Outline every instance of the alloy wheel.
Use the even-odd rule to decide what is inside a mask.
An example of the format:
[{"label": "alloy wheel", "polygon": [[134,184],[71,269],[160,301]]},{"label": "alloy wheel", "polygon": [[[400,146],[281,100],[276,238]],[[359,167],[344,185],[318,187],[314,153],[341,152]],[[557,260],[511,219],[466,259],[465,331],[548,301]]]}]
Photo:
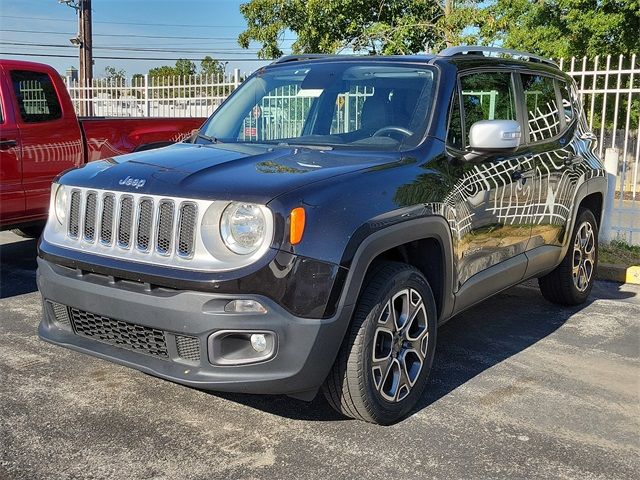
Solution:
[{"label": "alloy wheel", "polygon": [[408,288],[396,293],[385,304],[378,319],[374,336],[371,371],[375,388],[382,398],[390,402],[398,402],[407,397],[418,379],[424,364],[428,346],[428,328],[427,315],[423,299],[419,292],[414,289]]},{"label": "alloy wheel", "polygon": [[589,222],[583,222],[577,230],[574,242],[573,249],[572,275],[574,284],[579,292],[584,292],[588,287],[594,272],[596,252],[596,242],[594,230]]}]

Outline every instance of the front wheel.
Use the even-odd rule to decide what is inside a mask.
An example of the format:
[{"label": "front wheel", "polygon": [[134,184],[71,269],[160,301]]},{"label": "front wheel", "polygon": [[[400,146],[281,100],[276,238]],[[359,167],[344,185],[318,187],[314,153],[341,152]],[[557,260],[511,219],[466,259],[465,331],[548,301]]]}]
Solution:
[{"label": "front wheel", "polygon": [[553,271],[539,279],[539,285],[541,292],[545,299],[556,304],[569,306],[578,305],[586,301],[591,291],[595,280],[598,256],[598,227],[595,217],[590,210],[581,208],[578,213],[568,250],[560,265]]},{"label": "front wheel", "polygon": [[378,424],[392,424],[403,418],[416,404],[423,392],[431,367],[435,350],[437,318],[436,307],[432,291],[426,279],[417,269],[402,263],[384,262],[369,279],[356,306],[353,319],[335,363],[323,387],[324,395],[335,409],[347,416]]},{"label": "front wheel", "polygon": [[44,228],[45,223],[31,225],[18,228],[12,229],[12,232],[21,237],[26,238],[39,238]]}]

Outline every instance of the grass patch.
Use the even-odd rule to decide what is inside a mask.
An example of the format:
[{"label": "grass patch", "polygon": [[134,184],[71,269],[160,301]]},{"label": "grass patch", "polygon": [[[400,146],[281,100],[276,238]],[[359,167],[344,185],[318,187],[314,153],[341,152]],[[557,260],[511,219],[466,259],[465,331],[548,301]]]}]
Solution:
[{"label": "grass patch", "polygon": [[640,265],[640,246],[630,245],[623,241],[619,240],[615,240],[608,244],[601,244],[599,248],[599,263],[605,263],[623,266],[624,267],[636,266]]}]

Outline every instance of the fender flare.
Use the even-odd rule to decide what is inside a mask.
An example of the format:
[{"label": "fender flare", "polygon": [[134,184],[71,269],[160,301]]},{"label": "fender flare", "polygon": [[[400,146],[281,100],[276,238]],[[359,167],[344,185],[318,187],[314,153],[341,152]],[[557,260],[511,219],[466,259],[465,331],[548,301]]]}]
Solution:
[{"label": "fender flare", "polygon": [[604,176],[597,176],[586,180],[577,188],[571,213],[565,234],[565,238],[563,242],[560,259],[564,258],[571,243],[571,237],[577,218],[579,206],[586,197],[595,193],[600,193],[602,196],[602,203],[601,212],[599,212],[600,223],[598,229],[601,227],[608,187],[608,179]]},{"label": "fender flare", "polygon": [[442,299],[439,317],[439,323],[447,319],[453,310],[454,298],[453,292],[454,280],[453,245],[450,226],[443,216],[432,215],[424,217],[415,218],[391,225],[376,231],[365,237],[357,249],[352,260],[338,305],[338,311],[342,312],[346,310],[351,314],[364,282],[365,274],[375,258],[385,251],[413,241],[428,239],[434,239],[439,243],[442,253],[442,271],[444,275],[442,289]]}]

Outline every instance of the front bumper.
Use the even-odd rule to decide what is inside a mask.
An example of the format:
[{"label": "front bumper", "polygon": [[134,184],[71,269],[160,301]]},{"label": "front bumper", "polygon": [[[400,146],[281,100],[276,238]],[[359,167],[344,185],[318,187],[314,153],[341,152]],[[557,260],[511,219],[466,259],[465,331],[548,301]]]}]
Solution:
[{"label": "front bumper", "polygon": [[[221,391],[252,393],[297,394],[304,396],[315,393],[324,380],[334,361],[348,322],[339,314],[327,319],[312,319],[296,317],[268,298],[257,295],[234,295],[150,287],[146,284],[116,279],[57,265],[38,257],[37,284],[45,302],[44,315],[39,327],[39,336],[49,342],[116,362],[162,378],[198,388]],[[163,331],[168,355],[161,357],[125,348],[77,334],[71,326],[65,328],[55,321],[52,309],[47,302],[53,302],[100,316]],[[270,359],[258,363],[243,365],[214,365],[209,361],[208,342],[210,335],[221,330],[271,331],[277,336],[277,350]],[[267,314],[234,314],[225,312],[224,307],[229,301],[237,298],[257,300],[267,308]],[[200,359],[196,361],[182,359],[178,353],[175,336],[196,337],[200,350]]]}]

